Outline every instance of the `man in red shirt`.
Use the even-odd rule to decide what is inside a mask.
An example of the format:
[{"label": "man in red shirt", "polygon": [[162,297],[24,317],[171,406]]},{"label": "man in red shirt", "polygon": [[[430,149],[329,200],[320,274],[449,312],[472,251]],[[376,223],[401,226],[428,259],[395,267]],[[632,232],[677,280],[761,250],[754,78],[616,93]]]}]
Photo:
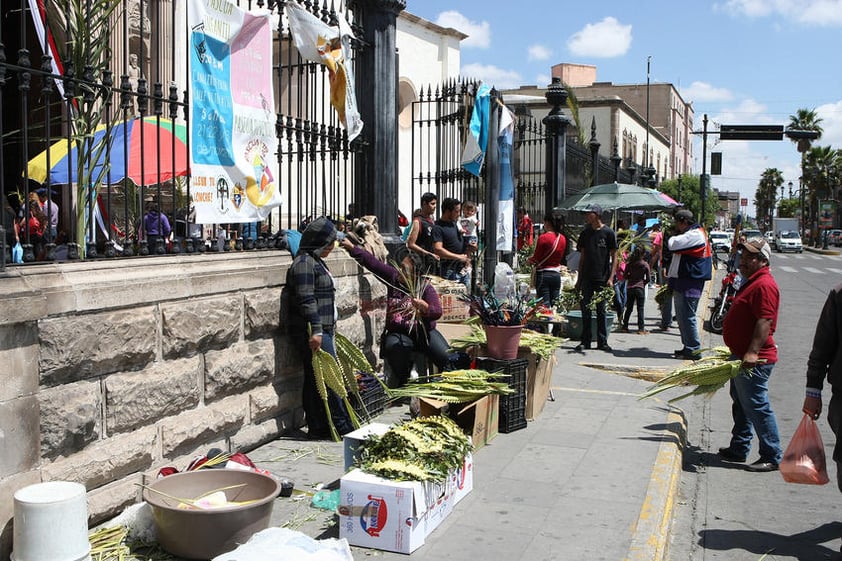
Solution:
[{"label": "man in red shirt", "polygon": [[760,458],[745,468],[750,471],[765,472],[777,470],[782,458],[782,451],[776,419],[768,398],[768,381],[777,359],[777,349],[773,336],[776,326],[780,297],[779,290],[769,268],[771,251],[766,240],[755,239],[737,245],[741,252],[739,269],[744,281],[724,320],[723,337],[733,356],[742,360],[741,373],[730,381],[730,394],[733,400],[732,415],[734,423],[730,445],[719,449],[719,456],[727,461],[745,462],[751,447],[752,429],[758,438]]}]

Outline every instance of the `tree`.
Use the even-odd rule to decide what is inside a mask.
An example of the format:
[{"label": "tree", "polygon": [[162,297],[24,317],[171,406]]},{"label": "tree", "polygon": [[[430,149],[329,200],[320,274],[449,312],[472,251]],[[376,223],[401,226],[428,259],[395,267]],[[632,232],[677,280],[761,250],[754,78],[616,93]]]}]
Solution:
[{"label": "tree", "polygon": [[[821,125],[822,120],[814,110],[803,108],[796,110],[796,114],[790,116],[790,121],[787,127],[787,131],[808,131],[816,133],[815,140],[819,140],[823,132]],[[806,138],[798,138],[790,136],[791,140],[796,144],[798,152],[801,154],[801,163],[802,179],[805,175],[805,155],[812,145],[813,140]],[[811,205],[810,208],[815,210],[808,218],[811,224],[816,224],[817,208]],[[815,193],[811,192],[808,197],[811,201],[815,198]],[[818,230],[814,227],[810,229],[814,237]],[[808,187],[804,181],[802,181],[802,189],[807,189]]]},{"label": "tree", "polygon": [[776,168],[767,168],[761,175],[755,195],[755,203],[758,222],[766,224],[767,229],[771,228],[771,220],[776,204],[776,195],[779,189],[784,183],[782,172]]},{"label": "tree", "polygon": [[[680,177],[680,189],[678,179],[671,179],[662,181],[659,186],[659,190],[667,194],[676,200],[682,203],[684,207],[691,211],[696,218],[700,218],[701,201],[700,192],[700,181],[698,176],[692,175],[684,175]],[[708,188],[708,192],[706,196],[705,227],[710,227],[714,222],[716,214],[719,210],[719,206],[718,199],[712,189]]]}]

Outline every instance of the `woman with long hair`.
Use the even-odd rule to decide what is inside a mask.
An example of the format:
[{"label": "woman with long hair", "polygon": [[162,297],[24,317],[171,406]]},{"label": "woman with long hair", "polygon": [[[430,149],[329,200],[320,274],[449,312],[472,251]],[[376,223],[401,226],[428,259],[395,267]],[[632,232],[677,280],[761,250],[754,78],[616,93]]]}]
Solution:
[{"label": "woman with long hair", "polygon": [[563,215],[548,210],[544,215],[543,232],[539,237],[533,254],[527,261],[535,267],[535,287],[537,296],[541,298],[545,306],[551,307],[560,294],[561,286],[561,267],[564,263],[567,241],[563,234],[564,220]]}]

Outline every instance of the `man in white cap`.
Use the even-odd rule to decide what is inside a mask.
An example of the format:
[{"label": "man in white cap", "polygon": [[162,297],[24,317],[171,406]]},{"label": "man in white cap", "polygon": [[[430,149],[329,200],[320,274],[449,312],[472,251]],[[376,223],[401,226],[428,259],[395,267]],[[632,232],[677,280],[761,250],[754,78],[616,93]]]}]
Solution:
[{"label": "man in white cap", "polygon": [[739,269],[744,280],[725,317],[723,328],[723,337],[734,358],[742,360],[740,374],[730,380],[730,393],[733,403],[732,409],[733,425],[730,445],[719,449],[719,455],[725,460],[735,462],[745,462],[751,447],[753,430],[759,441],[759,459],[745,468],[750,472],[767,472],[777,470],[783,455],[776,419],[768,398],[768,382],[773,368],[777,360],[777,347],[773,337],[776,327],[780,298],[779,290],[769,268],[771,253],[768,243],[760,238],[738,244],[741,252]]}]

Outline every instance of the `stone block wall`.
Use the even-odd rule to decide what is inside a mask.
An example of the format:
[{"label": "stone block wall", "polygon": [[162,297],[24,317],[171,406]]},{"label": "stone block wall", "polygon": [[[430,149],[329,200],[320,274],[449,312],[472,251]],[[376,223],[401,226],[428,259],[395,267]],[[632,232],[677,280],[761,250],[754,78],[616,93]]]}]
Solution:
[{"label": "stone block wall", "polygon": [[[6,303],[0,307],[0,450],[0,560],[8,560],[11,544],[14,492],[27,485],[54,480],[75,481],[86,485],[91,525],[110,518],[141,498],[140,485],[166,464],[183,469],[191,458],[212,448],[245,452],[303,425],[300,393],[303,375],[300,362],[287,337],[280,334],[279,297],[291,258],[287,252],[266,251],[226,255],[183,255],[126,260],[34,265],[0,272],[0,290]],[[327,260],[337,282],[337,304],[340,314],[340,330],[374,357],[384,315],[385,287],[361,269],[342,252],[337,252]]]}]

